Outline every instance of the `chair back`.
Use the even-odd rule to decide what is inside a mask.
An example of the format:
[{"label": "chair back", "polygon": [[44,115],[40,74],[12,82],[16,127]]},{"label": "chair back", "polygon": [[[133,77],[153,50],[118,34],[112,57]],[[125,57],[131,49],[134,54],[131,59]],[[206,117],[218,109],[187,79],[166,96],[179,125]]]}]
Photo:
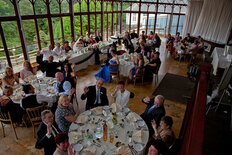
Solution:
[{"label": "chair back", "polygon": [[1,112],[0,110],[0,121],[5,124],[10,124],[12,122],[9,112]]},{"label": "chair back", "polygon": [[41,117],[41,112],[46,109],[48,108],[44,105],[42,105],[37,107],[31,108],[27,108],[26,111],[31,123],[34,125],[40,124],[41,120],[42,122]]}]

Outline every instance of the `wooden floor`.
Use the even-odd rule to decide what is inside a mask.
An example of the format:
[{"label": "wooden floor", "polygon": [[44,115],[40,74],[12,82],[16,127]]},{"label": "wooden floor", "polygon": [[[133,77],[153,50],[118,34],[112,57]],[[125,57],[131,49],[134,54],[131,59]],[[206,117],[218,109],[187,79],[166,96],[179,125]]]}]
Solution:
[{"label": "wooden floor", "polygon": [[[21,128],[19,127],[16,129],[18,134],[19,140],[17,141],[15,140],[14,135],[10,127],[6,125],[6,137],[3,137],[2,128],[0,128],[0,155],[11,155],[15,153],[18,155],[43,155],[43,150],[38,150],[34,148],[35,140],[32,133],[32,128]],[[146,83],[142,86],[138,84],[138,85],[134,86],[134,85],[130,83],[126,85],[126,89],[135,93],[135,98],[130,100],[129,104],[129,108],[136,113],[140,114],[145,110],[145,105],[141,102],[141,98],[145,96],[150,96],[156,88],[154,82],[150,83]],[[164,47],[164,43],[160,50],[161,55],[160,55],[162,63],[159,74],[159,83],[167,72],[172,73],[178,75],[186,76],[187,66],[187,62],[179,62],[172,59],[169,54],[166,53]],[[80,111],[84,110],[85,103],[79,99],[81,93],[83,93],[83,88],[88,85],[95,84],[95,78],[94,76],[98,70],[99,70],[100,66],[89,66],[89,68],[85,70],[78,72],[78,79],[77,92]],[[185,104],[175,102],[167,100],[165,100],[165,107],[167,115],[172,116],[174,121],[173,129],[177,137],[178,136],[182,122],[186,106]],[[103,84],[107,89],[108,97],[111,103],[113,103],[113,99],[110,95],[113,91],[117,83],[115,82],[108,84]]]}]

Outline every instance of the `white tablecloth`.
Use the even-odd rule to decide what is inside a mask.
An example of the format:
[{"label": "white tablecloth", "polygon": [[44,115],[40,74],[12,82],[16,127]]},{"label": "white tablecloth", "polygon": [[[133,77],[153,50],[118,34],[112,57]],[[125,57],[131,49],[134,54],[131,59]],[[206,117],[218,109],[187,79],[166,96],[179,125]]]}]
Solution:
[{"label": "white tablecloth", "polygon": [[[140,145],[142,148],[142,150],[137,152],[138,155],[143,153],[145,147],[148,141],[149,135],[148,127],[147,126],[140,116],[126,108],[121,112],[117,112],[117,124],[115,125],[112,124],[112,117],[111,110],[108,106],[103,107],[98,107],[84,112],[84,113],[80,114],[79,118],[82,117],[86,118],[81,120],[84,122],[80,124],[80,119],[75,122],[71,124],[69,132],[69,141],[73,146],[76,151],[80,148],[81,152],[87,148],[91,148],[95,147],[96,149],[95,155],[101,155],[104,150],[107,155],[111,155],[115,154],[117,149],[116,144],[120,143],[128,146],[128,144],[133,145],[131,146],[136,147],[136,145]],[[111,131],[115,137],[113,143],[109,143],[109,134],[106,142],[102,138],[98,139],[95,137],[96,129],[102,127],[103,121],[106,121],[108,125],[108,135]],[[139,132],[143,132],[140,144],[134,137],[134,134]],[[130,115],[134,115],[133,120],[128,120]],[[75,134],[79,134],[79,137],[77,141],[76,140]],[[79,151],[77,154],[81,154]],[[132,137],[128,134],[133,135]],[[104,110],[105,112],[103,112],[103,108]],[[101,114],[105,113],[105,115]]]},{"label": "white tablecloth", "polygon": [[229,67],[230,63],[231,63],[232,59],[231,55],[224,56],[223,54],[224,52],[224,48],[221,48],[215,47],[211,56],[213,60],[212,61],[213,69],[213,73],[215,76],[217,72],[217,68],[225,68]]}]

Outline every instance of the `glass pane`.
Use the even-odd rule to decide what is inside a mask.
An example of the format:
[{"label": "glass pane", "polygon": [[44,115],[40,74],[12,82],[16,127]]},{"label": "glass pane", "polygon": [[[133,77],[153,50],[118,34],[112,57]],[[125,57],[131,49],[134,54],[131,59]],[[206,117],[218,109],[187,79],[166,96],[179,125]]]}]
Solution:
[{"label": "glass pane", "polygon": [[90,32],[91,34],[95,34],[95,15],[90,15]]},{"label": "glass pane", "polygon": [[12,22],[4,22],[2,23],[3,31],[5,36],[6,42],[11,59],[12,65],[14,66],[22,64],[23,59],[24,60],[22,52],[21,44],[18,32],[17,23],[14,21],[10,21]]},{"label": "glass pane", "polygon": [[69,5],[67,1],[65,0],[63,0],[61,6],[61,12],[64,13],[68,13],[69,11]]},{"label": "glass pane", "polygon": [[172,23],[171,27],[171,31],[169,32],[173,35],[177,34],[176,33],[177,25],[178,20],[178,16],[177,15],[173,15]]},{"label": "glass pane", "polygon": [[0,3],[0,16],[14,16],[15,15],[14,8],[12,4],[9,0],[1,0]]},{"label": "glass pane", "polygon": [[37,43],[36,34],[34,20],[23,20],[22,25],[23,23],[23,28],[26,40],[28,52],[29,52],[29,57],[31,62],[35,62],[36,60],[36,55],[38,47]]},{"label": "glass pane", "polygon": [[182,15],[180,17],[178,29],[178,33],[179,31],[181,36],[182,35],[183,25],[184,25],[185,17],[186,16]]},{"label": "glass pane", "polygon": [[87,4],[85,0],[83,0],[81,4],[81,12],[87,12]]},{"label": "glass pane", "polygon": [[59,5],[57,1],[58,0],[51,0],[50,3],[50,10],[51,14],[55,13],[59,13]]},{"label": "glass pane", "polygon": [[53,28],[54,40],[55,43],[60,42],[62,42],[62,36],[61,27],[61,23],[60,18],[52,18],[52,24]]},{"label": "glass pane", "polygon": [[76,34],[76,39],[78,39],[79,38],[81,34],[80,25],[80,16],[75,16],[74,19],[75,23],[74,26],[74,30]]},{"label": "glass pane", "polygon": [[80,22],[82,22],[82,26],[83,36],[86,36],[86,34],[88,26],[87,15],[83,15],[82,17],[82,21]]},{"label": "glass pane", "polygon": [[48,29],[48,23],[47,19],[37,19],[39,30],[40,37],[41,43],[42,48],[47,47],[50,43],[50,41]]},{"label": "glass pane", "polygon": [[35,10],[36,14],[46,14],[47,13],[46,8],[46,7],[45,3],[41,0],[36,0],[35,3]]},{"label": "glass pane", "polygon": [[28,0],[20,0],[19,3],[20,14],[23,15],[33,15],[33,10],[31,2]]},{"label": "glass pane", "polygon": [[101,4],[98,0],[98,2],[96,2],[96,11],[101,11]]},{"label": "glass pane", "polygon": [[95,12],[95,4],[94,0],[91,0],[90,3],[90,12]]},{"label": "glass pane", "polygon": [[64,31],[65,40],[67,40],[71,42],[71,30],[70,21],[70,17],[62,17],[63,21],[64,25],[63,23]]}]

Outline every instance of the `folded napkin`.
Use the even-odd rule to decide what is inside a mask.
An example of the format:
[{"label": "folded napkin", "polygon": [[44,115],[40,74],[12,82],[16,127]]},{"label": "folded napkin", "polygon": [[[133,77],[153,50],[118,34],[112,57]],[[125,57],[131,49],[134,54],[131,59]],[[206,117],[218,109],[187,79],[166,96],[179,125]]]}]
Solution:
[{"label": "folded napkin", "polygon": [[103,110],[102,111],[102,107],[97,107],[92,110],[98,115],[102,114]]},{"label": "folded napkin", "polygon": [[130,149],[127,145],[124,145],[120,146],[120,147],[116,149],[116,155],[132,155],[132,153]]},{"label": "folded napkin", "polygon": [[144,134],[143,130],[138,130],[140,131],[137,131],[132,134],[132,138],[135,142],[142,143],[143,141]]},{"label": "folded napkin", "polygon": [[84,115],[79,115],[76,122],[79,123],[86,123],[88,120],[88,116]]},{"label": "folded napkin", "polygon": [[79,141],[82,140],[82,133],[80,132],[72,131],[70,132],[69,133],[69,141],[71,144],[75,144]]},{"label": "folded napkin", "polygon": [[112,112],[114,113],[122,111],[122,106],[117,103],[113,103],[113,105],[112,103],[110,107],[112,108]]},{"label": "folded napkin", "polygon": [[96,147],[92,146],[90,147],[89,147],[85,149],[82,151],[82,155],[95,155],[97,150]]},{"label": "folded napkin", "polygon": [[134,122],[137,121],[137,116],[134,112],[130,112],[126,117],[127,119]]}]

